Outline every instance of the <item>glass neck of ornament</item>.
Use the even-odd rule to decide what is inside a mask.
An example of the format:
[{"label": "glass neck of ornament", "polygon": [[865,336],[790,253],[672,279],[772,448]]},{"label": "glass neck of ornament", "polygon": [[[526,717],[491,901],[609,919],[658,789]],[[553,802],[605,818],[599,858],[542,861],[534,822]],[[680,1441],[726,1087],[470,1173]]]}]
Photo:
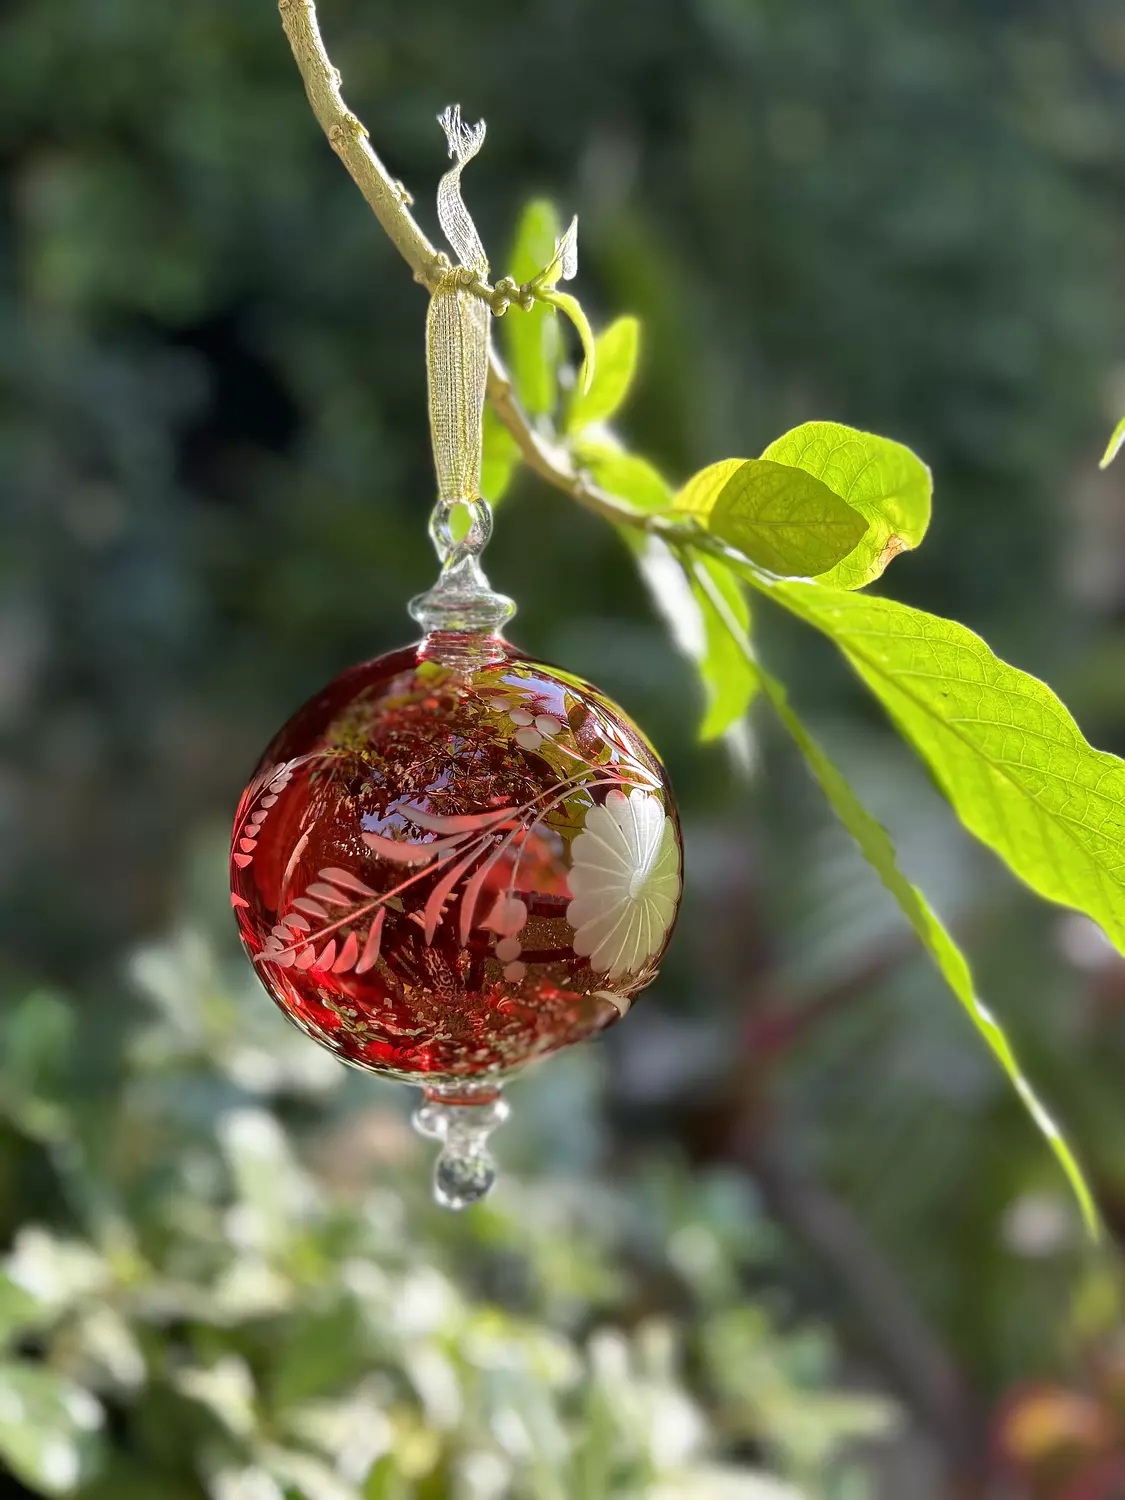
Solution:
[{"label": "glass neck of ornament", "polygon": [[[424,647],[429,655],[461,657],[468,655],[475,661],[488,654],[490,640],[498,650],[503,626],[515,614],[515,602],[491,588],[478,559],[491,534],[492,520],[489,504],[479,496],[470,499],[437,501],[431,516],[430,533],[443,567],[434,586],[410,602],[409,611],[426,633]],[[459,512],[467,527],[459,538],[455,536],[455,518]]]}]

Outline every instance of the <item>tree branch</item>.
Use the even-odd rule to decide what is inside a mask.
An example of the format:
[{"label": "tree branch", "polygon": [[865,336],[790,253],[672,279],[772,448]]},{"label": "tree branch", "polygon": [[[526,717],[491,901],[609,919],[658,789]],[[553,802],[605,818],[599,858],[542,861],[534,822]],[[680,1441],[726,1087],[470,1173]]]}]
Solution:
[{"label": "tree branch", "polygon": [[408,209],[410,198],[402,184],[391,177],[369,143],[368,131],[347,107],[340,92],[340,74],[331,63],[320,32],[314,0],[278,0],[281,19],[312,108],[334,151],[340,158],[389,237],[423,286],[432,291],[448,261],[430,242]]},{"label": "tree branch", "polygon": [[[415,280],[431,292],[449,263],[448,257],[434,247],[410,212],[411,197],[400,181],[393,179],[370,144],[367,130],[346,105],[340,91],[340,75],[328,57],[319,28],[315,0],[278,0],[282,24],[304,83],[309,102],[332,147],[349,172],[392,243],[412,269]],[[564,446],[534,426],[520,404],[501,359],[494,350],[490,353],[488,396],[501,422],[513,437],[525,462],[539,477],[581,505],[616,524],[624,524],[655,532],[680,534],[681,528],[666,517],[638,512],[629,502],[600,488],[578,469]]]}]

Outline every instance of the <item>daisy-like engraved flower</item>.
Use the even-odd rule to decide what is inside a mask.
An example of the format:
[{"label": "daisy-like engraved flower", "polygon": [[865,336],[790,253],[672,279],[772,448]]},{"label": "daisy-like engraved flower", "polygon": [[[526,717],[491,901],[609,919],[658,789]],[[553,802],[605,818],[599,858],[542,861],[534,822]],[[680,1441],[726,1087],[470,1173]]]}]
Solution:
[{"label": "daisy-like engraved flower", "polygon": [[588,810],[583,831],[572,844],[572,866],[568,879],[572,898],[567,909],[567,919],[575,931],[574,951],[589,958],[592,967],[612,980],[637,971],[661,948],[675,914],[680,894],[680,854],[674,826],[657,797],[637,787],[628,794],[616,789],[609,793],[604,804]]}]

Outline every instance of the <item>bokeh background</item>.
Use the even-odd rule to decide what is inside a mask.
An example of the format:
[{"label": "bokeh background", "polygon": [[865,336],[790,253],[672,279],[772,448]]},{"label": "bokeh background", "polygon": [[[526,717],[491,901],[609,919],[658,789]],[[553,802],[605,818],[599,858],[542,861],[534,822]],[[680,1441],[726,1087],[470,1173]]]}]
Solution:
[{"label": "bokeh background", "polygon": [[[986,994],[1091,1172],[1109,1227],[1102,1250],[1086,1247],[1050,1155],[769,721],[755,717],[753,775],[692,740],[698,697],[611,530],[523,475],[502,505],[488,572],[521,606],[511,634],[523,648],[595,679],[647,726],[683,800],[689,879],[685,914],[659,982],[611,1038],[545,1065],[515,1091],[519,1123],[498,1140],[507,1175],[491,1204],[457,1219],[426,1204],[427,1153],[405,1126],[406,1092],[345,1074],[276,1016],[236,951],[223,880],[227,823],[243,780],[275,726],[329,675],[410,637],[404,602],[432,579],[421,296],[318,131],[269,0],[10,0],[0,19],[0,890],[0,1240],[0,1493],[159,1500],[596,1500],[635,1496],[831,1500],[1120,1500],[1125,1494],[1125,1354],[1115,1242],[1125,1231],[1125,970],[1090,924],[1039,904],[963,836],[926,779],[826,648],[759,610],[762,647],[966,944]],[[815,416],[840,420],[909,442],[934,468],[936,520],[924,549],[891,568],[889,591],[976,627],[1001,654],[1052,681],[1096,745],[1125,752],[1125,480],[1096,461],[1125,401],[1125,17],[1114,0],[647,0],[397,4],[323,0],[322,23],[349,97],[426,223],[445,153],[434,116],[454,99],[491,131],[465,186],[499,272],[523,202],[545,193],[582,220],[579,293],[597,323],[628,311],[644,320],[644,362],[623,435],[673,480]]]}]

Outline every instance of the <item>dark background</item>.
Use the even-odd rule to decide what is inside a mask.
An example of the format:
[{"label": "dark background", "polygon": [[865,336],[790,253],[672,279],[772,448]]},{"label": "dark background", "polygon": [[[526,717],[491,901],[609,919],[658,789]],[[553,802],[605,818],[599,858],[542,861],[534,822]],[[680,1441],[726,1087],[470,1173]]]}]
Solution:
[{"label": "dark background", "polygon": [[[144,1011],[125,975],[130,952],[222,905],[222,838],[244,777],[277,724],[328,676],[411,637],[404,603],[435,571],[424,527],[432,495],[422,353],[424,299],[318,131],[268,0],[10,1],[0,21],[0,728],[0,970],[13,1007],[44,983],[65,996],[80,1037],[67,1084],[111,1130],[119,1073]],[[427,227],[445,152],[434,116],[451,100],[489,121],[488,143],[464,184],[498,275],[524,200],[545,193],[581,220],[579,295],[597,324],[628,311],[644,322],[643,370],[621,430],[675,482],[714,458],[754,454],[789,425],[819,416],[907,441],[934,469],[936,518],[924,549],[893,564],[887,590],[973,626],[1004,656],[1052,682],[1095,745],[1125,752],[1125,522],[1121,474],[1096,463],[1125,399],[1125,16],[1112,0],[1012,4],[997,0],[671,0],[399,5],[323,0],[321,23],[353,106]],[[783,1251],[745,1292],[830,1327],[842,1382],[886,1391],[904,1406],[903,1426],[838,1488],[832,1462],[806,1483],[809,1495],[946,1495],[955,1473],[987,1495],[1120,1500],[1125,1392],[1114,1256],[1087,1254],[1051,1157],[764,715],[756,715],[753,777],[692,740],[698,697],[610,529],[523,475],[501,508],[487,571],[520,605],[511,635],[523,648],[596,680],[639,719],[666,757],[684,809],[689,883],[686,912],[660,982],[590,1064],[581,1125],[593,1142],[575,1159],[569,1119],[542,1128],[523,1173],[611,1173],[627,1197],[634,1171],[727,1171],[752,1186]],[[762,649],[899,842],[905,861],[965,941],[982,986],[1094,1178],[1112,1235],[1125,1231],[1125,971],[1086,922],[1038,904],[969,841],[829,650],[761,610]],[[0,1217],[10,1239],[27,1220],[67,1219],[37,1145],[12,1124]],[[1076,1467],[1042,1442],[1013,1455],[1005,1415],[1038,1392]],[[728,1460],[783,1463],[769,1447],[723,1437],[722,1401],[704,1392]],[[234,936],[217,920],[212,943],[228,959]]]}]

